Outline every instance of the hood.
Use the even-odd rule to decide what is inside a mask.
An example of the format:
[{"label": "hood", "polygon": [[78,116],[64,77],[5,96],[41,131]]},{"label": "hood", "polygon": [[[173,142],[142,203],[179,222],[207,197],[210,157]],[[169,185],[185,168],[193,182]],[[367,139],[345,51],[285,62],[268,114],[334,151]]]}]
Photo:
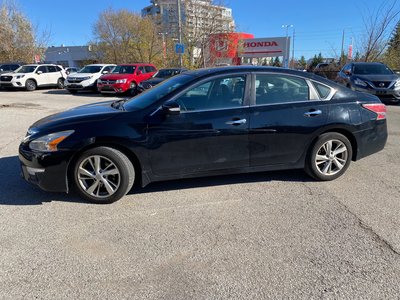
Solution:
[{"label": "hood", "polygon": [[92,76],[98,75],[100,73],[72,73],[67,77],[74,78],[82,78]]},{"label": "hood", "polygon": [[34,123],[31,127],[31,129],[40,131],[50,129],[57,126],[61,125],[65,125],[105,120],[110,118],[118,113],[121,113],[122,111],[111,107],[112,101],[104,101],[106,102],[101,102],[82,106],[48,116]]},{"label": "hood", "polygon": [[145,81],[143,81],[143,83],[147,83],[152,85],[153,86],[167,79],[168,78],[153,78],[149,79]]},{"label": "hood", "polygon": [[112,74],[108,74],[102,75],[100,79],[103,80],[114,80],[123,79],[127,79],[135,75],[133,74],[120,74],[114,73],[116,74],[110,73]]},{"label": "hood", "polygon": [[1,76],[12,76],[23,75],[32,74],[30,73],[18,73],[6,71],[7,72],[1,73],[0,72]]},{"label": "hood", "polygon": [[384,82],[385,81],[394,81],[400,78],[399,77],[399,76],[395,74],[380,75],[376,74],[362,75],[364,74],[357,75],[359,74],[353,74],[352,78],[358,78],[365,81],[380,81]]}]

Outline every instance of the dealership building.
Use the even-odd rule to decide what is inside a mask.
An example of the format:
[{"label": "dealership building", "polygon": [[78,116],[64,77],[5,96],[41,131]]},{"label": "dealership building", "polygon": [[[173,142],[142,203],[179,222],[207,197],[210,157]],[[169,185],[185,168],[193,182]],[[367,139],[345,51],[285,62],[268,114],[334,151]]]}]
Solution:
[{"label": "dealership building", "polygon": [[43,62],[47,63],[51,63],[61,65],[65,67],[81,67],[88,63],[94,62],[92,56],[92,51],[91,46],[66,46],[62,45],[58,47],[52,46],[47,48],[44,54]]}]

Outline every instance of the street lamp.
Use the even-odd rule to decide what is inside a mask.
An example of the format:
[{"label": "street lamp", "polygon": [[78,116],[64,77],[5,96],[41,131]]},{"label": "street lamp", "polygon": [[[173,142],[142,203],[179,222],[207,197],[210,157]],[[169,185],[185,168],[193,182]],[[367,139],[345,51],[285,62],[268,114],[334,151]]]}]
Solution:
[{"label": "street lamp", "polygon": [[288,46],[289,46],[288,38],[288,34],[289,28],[293,28],[295,26],[290,24],[289,24],[285,24],[281,27],[286,29],[286,39],[285,54],[284,67],[287,68],[288,68],[289,54],[289,50]]}]

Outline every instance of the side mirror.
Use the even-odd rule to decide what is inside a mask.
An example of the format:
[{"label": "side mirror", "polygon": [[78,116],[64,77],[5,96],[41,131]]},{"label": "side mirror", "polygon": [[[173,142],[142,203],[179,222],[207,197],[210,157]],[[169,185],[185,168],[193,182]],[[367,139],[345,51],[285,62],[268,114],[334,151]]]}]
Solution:
[{"label": "side mirror", "polygon": [[102,74],[108,74],[110,72],[106,71],[103,71]]},{"label": "side mirror", "polygon": [[137,73],[137,75],[142,75],[143,74],[142,71],[138,70]]},{"label": "side mirror", "polygon": [[348,76],[351,76],[351,71],[346,70],[346,71],[343,72]]},{"label": "side mirror", "polygon": [[36,73],[39,75],[43,73],[42,71],[37,71]]},{"label": "side mirror", "polygon": [[169,101],[165,103],[164,103],[162,107],[162,110],[166,113],[170,115],[179,115],[181,111],[180,105],[177,102],[173,101]]},{"label": "side mirror", "polygon": [[3,72],[4,71],[1,67],[0,70],[0,72]]}]

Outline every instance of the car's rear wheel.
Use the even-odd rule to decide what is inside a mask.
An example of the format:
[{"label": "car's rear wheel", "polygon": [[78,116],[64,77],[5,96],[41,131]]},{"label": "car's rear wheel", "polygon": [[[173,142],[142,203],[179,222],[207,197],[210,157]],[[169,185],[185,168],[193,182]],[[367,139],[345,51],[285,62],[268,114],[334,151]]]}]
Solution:
[{"label": "car's rear wheel", "polygon": [[350,141],[342,134],[332,132],[323,134],[320,136],[312,147],[307,157],[305,168],[306,172],[315,179],[325,181],[333,180],[341,176],[347,169],[351,161],[352,155],[352,147]]},{"label": "car's rear wheel", "polygon": [[127,194],[132,187],[135,177],[134,167],[128,157],[118,150],[108,147],[97,147],[86,151],[79,157],[74,166],[74,180],[76,189],[81,196],[90,202],[103,204],[115,202]]},{"label": "car's rear wheel", "polygon": [[36,82],[34,80],[30,79],[28,79],[25,83],[25,87],[27,91],[32,91],[36,90],[37,86]]},{"label": "car's rear wheel", "polygon": [[60,89],[64,89],[65,85],[64,84],[65,81],[64,78],[59,78],[57,82],[57,88]]}]

